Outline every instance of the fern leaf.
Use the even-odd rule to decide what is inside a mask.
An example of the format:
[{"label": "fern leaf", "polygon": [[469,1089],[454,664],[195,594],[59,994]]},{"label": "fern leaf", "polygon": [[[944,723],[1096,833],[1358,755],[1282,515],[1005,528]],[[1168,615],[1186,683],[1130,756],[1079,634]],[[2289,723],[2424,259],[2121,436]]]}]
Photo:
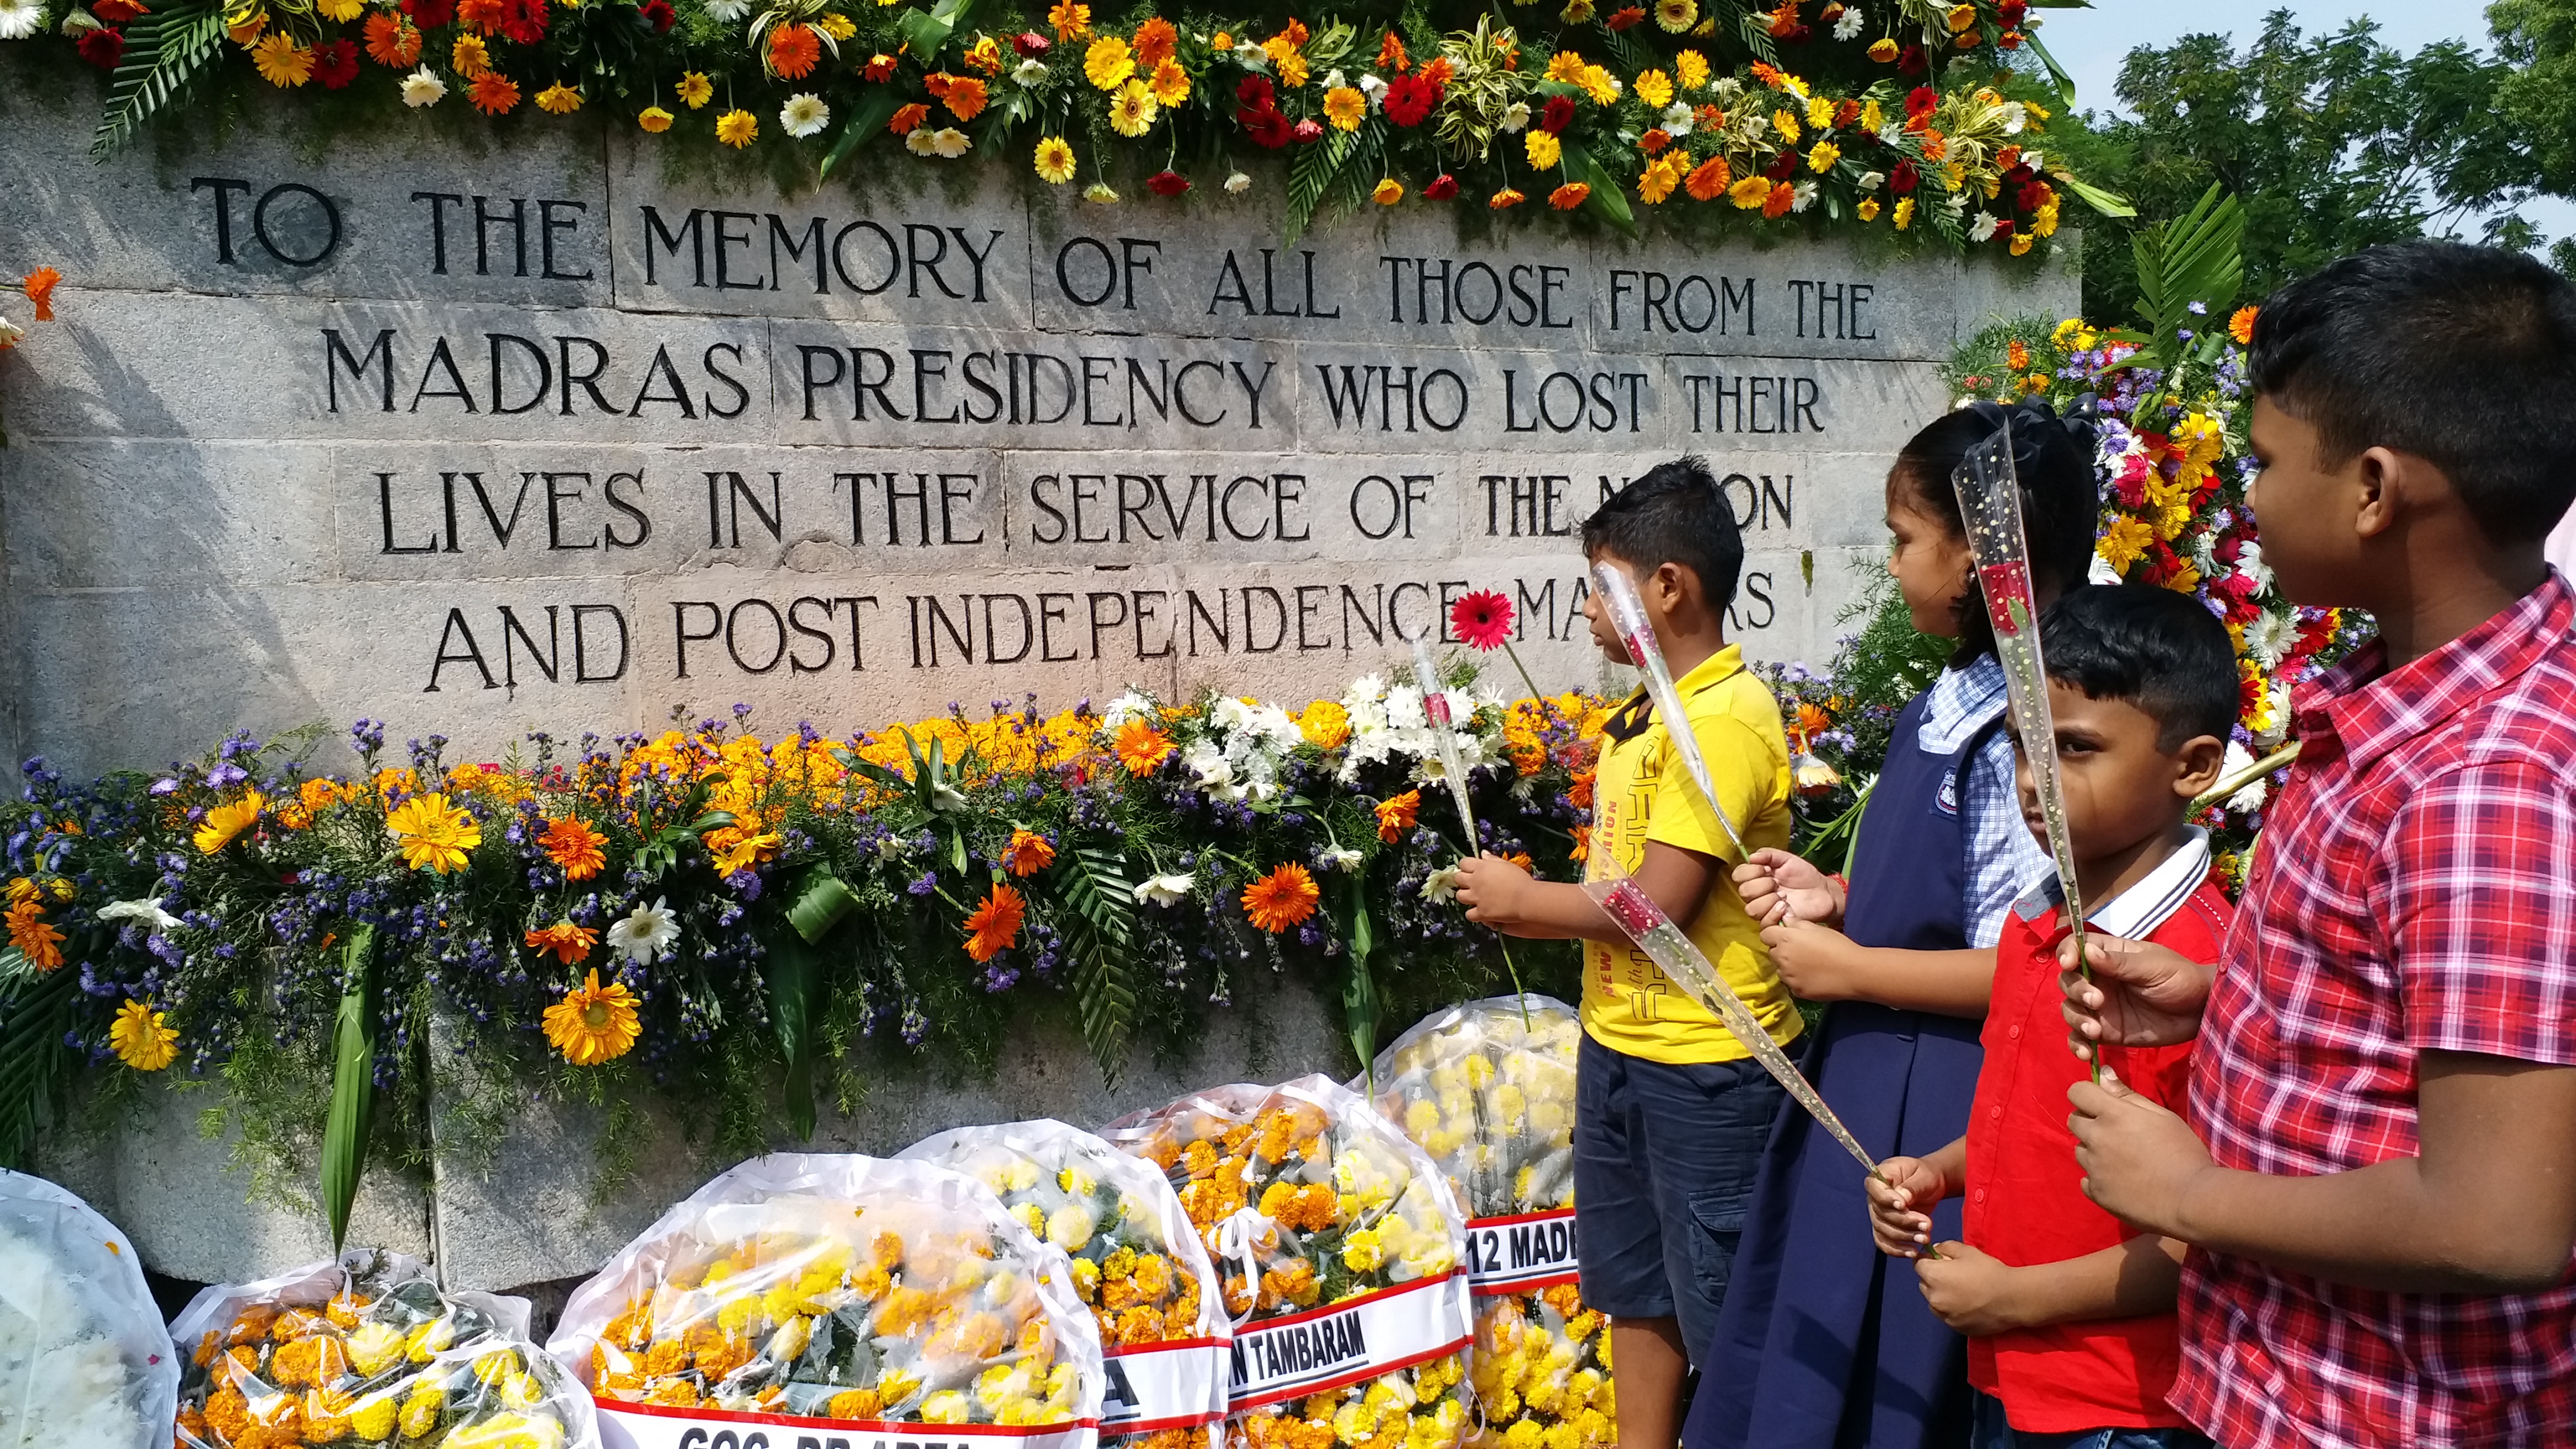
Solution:
[{"label": "fern leaf", "polygon": [[1299,147],[1291,163],[1287,223],[1281,250],[1292,247],[1305,231],[1350,156],[1353,144],[1353,133],[1335,131],[1322,142]]},{"label": "fern leaf", "polygon": [[1072,913],[1064,929],[1083,1034],[1106,1080],[1114,1086],[1123,1065],[1136,1014],[1137,994],[1129,952],[1135,933],[1135,902],[1122,853],[1108,847],[1086,845],[1070,849],[1055,868],[1062,877],[1062,897]]},{"label": "fern leaf", "polygon": [[176,97],[218,54],[226,32],[221,0],[174,0],[163,8],[137,17],[128,25],[126,55],[113,74],[109,100],[93,139],[92,161],[102,163],[130,140],[142,124]]},{"label": "fern leaf", "polygon": [[1657,67],[1662,63],[1654,53],[1624,31],[1604,29],[1602,33],[1605,44],[1612,57],[1631,75]]}]

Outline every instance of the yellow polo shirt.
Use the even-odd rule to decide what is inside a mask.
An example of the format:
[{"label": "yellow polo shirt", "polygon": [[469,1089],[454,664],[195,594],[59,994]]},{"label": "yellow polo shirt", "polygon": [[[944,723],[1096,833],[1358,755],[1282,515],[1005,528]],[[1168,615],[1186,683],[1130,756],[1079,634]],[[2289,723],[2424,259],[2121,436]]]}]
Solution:
[{"label": "yellow polo shirt", "polygon": [[[1646,729],[1626,741],[1604,740],[1594,784],[1595,814],[1588,869],[1597,879],[1610,859],[1633,874],[1649,840],[1715,857],[1721,874],[1687,932],[1776,1041],[1785,1044],[1802,1032],[1803,1022],[1728,874],[1741,858],[1672,746],[1666,721],[1658,714]],[[1726,813],[1751,848],[1786,847],[1791,835],[1791,770],[1780,713],[1771,692],[1744,670],[1739,649],[1730,644],[1675,682]],[[1673,1065],[1736,1060],[1750,1055],[1714,1014],[1702,1007],[1632,945],[1587,942],[1580,1018],[1586,1031],[1601,1044],[1631,1056]]]}]

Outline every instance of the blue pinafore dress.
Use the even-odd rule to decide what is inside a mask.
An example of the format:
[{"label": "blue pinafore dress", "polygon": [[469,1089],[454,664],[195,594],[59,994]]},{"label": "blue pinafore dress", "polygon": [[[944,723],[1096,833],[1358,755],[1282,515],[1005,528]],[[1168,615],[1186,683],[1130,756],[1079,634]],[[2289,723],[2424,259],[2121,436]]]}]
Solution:
[{"label": "blue pinafore dress", "polygon": [[[1966,1442],[1969,1403],[1964,1340],[1932,1315],[1909,1264],[1881,1255],[1872,1240],[1861,1168],[1804,1113],[1789,1106],[1778,1116],[1761,1166],[1729,1288],[1683,1435],[1684,1449],[1932,1449]],[[1955,950],[1967,947],[1965,843],[1961,810],[1969,767],[2004,720],[2000,714],[1948,756],[1926,752],[1919,743],[1927,696],[1917,696],[1901,714],[1860,826],[1844,932],[1857,944],[1913,950]],[[1979,1021],[1846,1000],[1830,1005],[1805,1064],[1820,1091],[1872,1157],[1927,1155],[1964,1134],[1981,1059]],[[1934,1241],[1961,1236],[1961,1206],[1955,1197],[1934,1210]]]}]

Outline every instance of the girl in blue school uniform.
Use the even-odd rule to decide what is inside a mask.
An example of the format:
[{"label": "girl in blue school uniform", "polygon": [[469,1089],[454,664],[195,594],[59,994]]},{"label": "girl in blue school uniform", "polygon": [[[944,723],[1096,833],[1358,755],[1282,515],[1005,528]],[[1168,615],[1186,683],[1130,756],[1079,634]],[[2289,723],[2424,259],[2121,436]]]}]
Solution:
[{"label": "girl in blue school uniform", "polygon": [[[1782,850],[1757,851],[1735,877],[1781,976],[1800,997],[1830,1003],[1806,1064],[1822,1093],[1874,1157],[1918,1154],[1963,1135],[1980,1063],[1979,1038],[2001,926],[2011,903],[2053,868],[2019,813],[2005,683],[1951,480],[1965,453],[2010,419],[2035,593],[2041,604],[2086,580],[2100,512],[2089,409],[2061,418],[2036,399],[2012,408],[1979,401],[1925,426],[1899,453],[1886,481],[1886,519],[1894,539],[1889,568],[1919,630],[1960,641],[1942,677],[1903,709],[1860,825],[1849,884]],[[1964,1340],[1932,1315],[1908,1265],[1874,1250],[1860,1168],[1804,1114],[1778,1116],[1753,1191],[1733,1275],[1682,1439],[1685,1449],[1921,1449],[1966,1442],[1969,1406]],[[1955,1200],[1935,1212],[1934,1240],[1960,1236]]]}]

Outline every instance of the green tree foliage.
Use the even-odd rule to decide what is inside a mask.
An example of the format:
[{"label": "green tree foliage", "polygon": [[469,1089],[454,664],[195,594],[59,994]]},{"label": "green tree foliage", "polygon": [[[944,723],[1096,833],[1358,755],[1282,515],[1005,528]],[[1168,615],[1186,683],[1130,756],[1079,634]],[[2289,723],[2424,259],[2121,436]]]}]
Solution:
[{"label": "green tree foliage", "polygon": [[[2229,35],[2192,33],[2163,48],[2141,46],[2127,55],[2115,87],[2122,114],[2088,113],[2089,134],[2060,136],[2059,145],[2082,171],[2136,203],[2135,220],[2086,219],[2085,314],[2101,318],[2126,317],[2138,293],[2131,233],[2187,213],[2214,182],[2241,200],[2245,214],[2245,296],[2253,299],[2339,255],[2380,242],[2472,231],[2506,244],[2531,246],[2537,234],[2509,208],[2576,178],[2576,67],[2576,0],[2499,0],[2493,14],[2529,11],[2534,40],[2525,50],[2549,55],[2554,81],[2504,43],[2504,58],[2491,58],[2458,41],[2438,42],[2407,56],[2382,42],[2366,18],[2331,33],[2304,35],[2288,10],[2273,10],[2242,50]],[[2507,109],[2516,98],[2553,116],[2565,170],[2544,177],[2529,130]]]}]

